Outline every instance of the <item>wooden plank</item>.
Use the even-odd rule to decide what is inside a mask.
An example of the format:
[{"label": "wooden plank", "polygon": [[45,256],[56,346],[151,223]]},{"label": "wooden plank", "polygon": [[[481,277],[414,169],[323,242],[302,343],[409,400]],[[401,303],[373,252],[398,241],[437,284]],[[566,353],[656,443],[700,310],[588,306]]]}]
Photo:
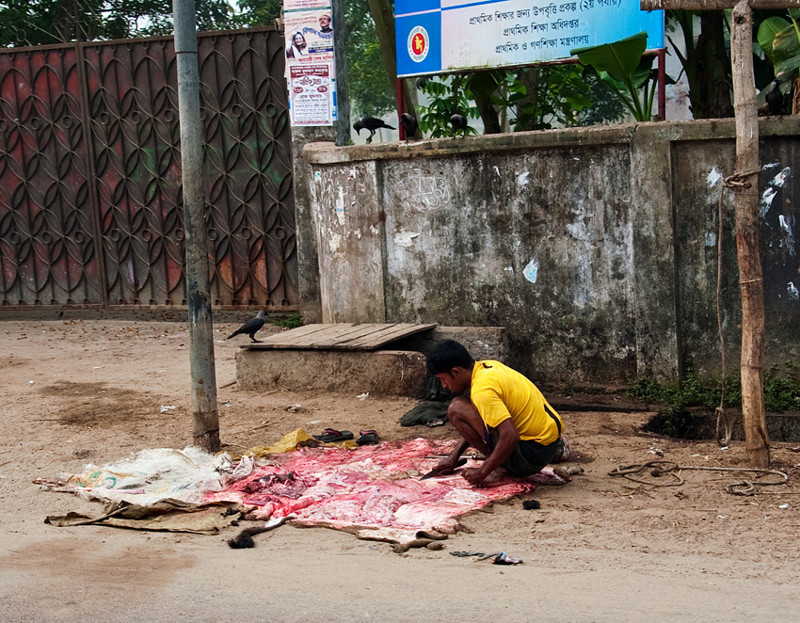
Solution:
[{"label": "wooden plank", "polygon": [[[645,11],[665,9],[666,10],[718,10],[731,9],[737,4],[737,0],[640,0],[640,8]],[[800,8],[800,0],[750,0],[749,5],[755,9],[768,9],[781,10],[787,8]]]},{"label": "wooden plank", "polygon": [[[260,341],[269,348],[293,348],[299,341],[311,339],[312,335],[326,332],[336,327],[340,327],[345,325],[339,324],[313,324],[300,327],[272,335]],[[354,326],[355,325],[349,324],[345,326]]]},{"label": "wooden plank", "polygon": [[375,350],[390,342],[434,328],[437,324],[383,323],[365,323],[359,324],[345,323],[308,325],[270,336],[259,343],[248,344],[241,347],[253,350],[325,350]]},{"label": "wooden plank", "polygon": [[346,349],[367,349],[372,350],[393,341],[435,328],[437,324],[409,324],[398,324],[392,327],[387,327],[380,331],[339,345],[339,348]]},{"label": "wooden plank", "polygon": [[322,348],[337,349],[342,344],[379,331],[383,328],[389,326],[394,326],[394,324],[388,325],[384,323],[364,323],[351,326],[348,330],[339,332],[328,336],[320,336],[324,339],[319,339],[310,344],[309,347],[314,348]]},{"label": "wooden plank", "polygon": [[299,337],[293,341],[293,345],[298,348],[314,348],[318,345],[328,345],[336,342],[340,336],[345,335],[360,325],[354,325],[350,323],[339,323],[327,326],[324,330],[311,333],[307,335]]}]

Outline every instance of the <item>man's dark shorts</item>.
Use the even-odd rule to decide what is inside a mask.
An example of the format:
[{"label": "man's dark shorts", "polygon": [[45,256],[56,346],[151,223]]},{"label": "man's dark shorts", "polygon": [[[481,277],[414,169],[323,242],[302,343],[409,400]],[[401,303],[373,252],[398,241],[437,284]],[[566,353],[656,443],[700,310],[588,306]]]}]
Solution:
[{"label": "man's dark shorts", "polygon": [[[563,440],[560,436],[556,441],[545,446],[533,440],[520,440],[512,454],[502,465],[512,474],[516,476],[529,476],[539,472],[563,451]],[[499,437],[496,433],[492,433],[492,449],[496,446]]]}]

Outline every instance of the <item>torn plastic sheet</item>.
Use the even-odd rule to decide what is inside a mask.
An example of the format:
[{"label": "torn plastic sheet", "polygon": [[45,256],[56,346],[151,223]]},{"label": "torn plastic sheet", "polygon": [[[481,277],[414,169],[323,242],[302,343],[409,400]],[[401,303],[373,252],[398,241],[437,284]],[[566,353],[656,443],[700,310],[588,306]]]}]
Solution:
[{"label": "torn plastic sheet", "polygon": [[82,473],[69,475],[62,482],[49,482],[38,479],[34,481],[47,489],[75,493],[85,498],[111,502],[126,502],[143,506],[148,506],[169,498],[190,503],[200,503],[207,492],[223,489],[228,479],[220,458],[195,447],[188,447],[183,450],[164,448],[142,450],[130,458],[100,467],[88,465]]}]

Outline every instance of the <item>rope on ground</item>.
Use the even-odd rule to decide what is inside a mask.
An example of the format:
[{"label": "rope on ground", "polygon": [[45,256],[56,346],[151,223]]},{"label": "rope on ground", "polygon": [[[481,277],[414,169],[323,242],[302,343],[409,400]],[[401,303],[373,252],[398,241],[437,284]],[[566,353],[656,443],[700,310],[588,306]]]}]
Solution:
[{"label": "rope on ground", "polygon": [[[758,487],[779,485],[788,482],[788,474],[780,470],[756,468],[722,467],[690,466],[679,466],[676,462],[655,460],[640,464],[620,465],[610,472],[609,476],[620,476],[637,483],[655,486],[681,486],[685,481],[678,472],[685,470],[731,472],[754,472],[763,476],[770,475],[778,476],[780,480],[773,482],[769,481],[747,480],[727,485],[725,489],[727,493],[734,495],[749,496],[758,495]],[[645,470],[650,470],[649,475],[654,478],[659,478],[668,474],[673,480],[667,482],[658,482],[639,478],[633,475],[649,473]]]}]

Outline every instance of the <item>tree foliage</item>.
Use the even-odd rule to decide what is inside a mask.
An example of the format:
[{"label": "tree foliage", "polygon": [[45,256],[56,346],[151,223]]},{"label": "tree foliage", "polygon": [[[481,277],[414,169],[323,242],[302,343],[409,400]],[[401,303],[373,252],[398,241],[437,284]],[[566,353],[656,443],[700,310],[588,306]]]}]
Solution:
[{"label": "tree foliage", "polygon": [[[417,79],[415,85],[424,95],[425,102],[418,107],[418,119],[421,130],[432,137],[450,136],[449,118],[454,112],[474,120],[481,119],[485,133],[537,130],[591,124],[617,120],[624,114],[622,104],[600,84],[596,77],[576,64],[567,64],[497,70]],[[477,133],[471,125],[467,133]]]},{"label": "tree foliage", "polygon": [[[172,33],[172,0],[8,0],[0,5],[0,43],[6,46],[23,46],[53,44],[79,41],[107,40]],[[228,0],[196,0],[198,30],[211,30],[237,27],[240,22]]]}]

